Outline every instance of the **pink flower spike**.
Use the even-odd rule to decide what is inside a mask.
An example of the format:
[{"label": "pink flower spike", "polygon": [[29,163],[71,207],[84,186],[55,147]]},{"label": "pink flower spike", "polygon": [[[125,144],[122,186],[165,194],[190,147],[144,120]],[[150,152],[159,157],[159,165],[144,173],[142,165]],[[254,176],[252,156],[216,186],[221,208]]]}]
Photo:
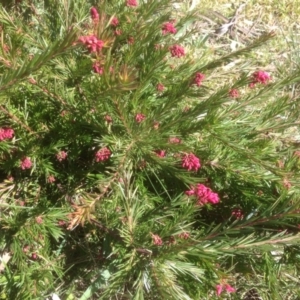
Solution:
[{"label": "pink flower spike", "polygon": [[105,161],[109,159],[111,155],[111,151],[106,147],[103,147],[105,148],[101,148],[95,155],[95,158],[96,162],[100,162]]},{"label": "pink flower spike", "polygon": [[165,23],[164,22],[162,29],[162,34],[165,35],[168,33],[175,34],[176,34],[177,30],[174,26],[173,23],[169,22]]},{"label": "pink flower spike", "polygon": [[137,115],[136,113],[135,119],[137,123],[142,123],[140,122],[144,121],[145,117],[146,118],[144,114],[138,113]]},{"label": "pink flower spike", "polygon": [[93,21],[98,22],[99,20],[99,14],[96,8],[94,7],[93,6],[90,10],[90,14]]},{"label": "pink flower spike", "polygon": [[127,5],[129,7],[134,7],[138,6],[138,4],[136,0],[127,0],[126,6]]},{"label": "pink flower spike", "polygon": [[112,19],[110,24],[113,26],[117,27],[119,25],[119,21],[117,17],[113,17],[113,19]]},{"label": "pink flower spike", "polygon": [[185,153],[182,159],[182,167],[188,170],[189,171],[198,171],[198,170],[201,166],[199,158],[197,157],[193,154],[191,153],[189,154]]},{"label": "pink flower spike", "polygon": [[185,50],[182,46],[178,45],[174,45],[169,48],[169,49],[172,57],[176,57],[179,58],[185,55]]},{"label": "pink flower spike", "polygon": [[28,157],[26,157],[21,160],[21,165],[20,165],[22,170],[29,169],[32,167],[32,163],[30,158]]},{"label": "pink flower spike", "polygon": [[217,296],[220,296],[223,290],[223,286],[220,284],[216,286],[216,292]]},{"label": "pink flower spike", "polygon": [[236,292],[236,289],[229,285],[230,284],[225,284],[225,286],[224,286],[227,292],[231,293]]}]

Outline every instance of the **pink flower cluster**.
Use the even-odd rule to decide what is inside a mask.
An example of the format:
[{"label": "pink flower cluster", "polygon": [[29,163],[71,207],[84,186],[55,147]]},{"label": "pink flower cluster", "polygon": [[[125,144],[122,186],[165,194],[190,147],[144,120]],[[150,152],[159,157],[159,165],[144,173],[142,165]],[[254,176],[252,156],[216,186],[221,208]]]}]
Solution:
[{"label": "pink flower cluster", "polygon": [[92,19],[94,22],[98,22],[99,20],[99,14],[96,8],[94,7],[93,6],[90,10],[90,14]]},{"label": "pink flower cluster", "polygon": [[202,184],[197,184],[196,186],[192,187],[192,189],[185,192],[186,195],[190,196],[194,196],[196,197],[198,201],[197,205],[202,205],[210,203],[211,204],[216,204],[220,202],[219,197],[217,193],[212,192],[212,190],[204,185]]},{"label": "pink flower cluster", "polygon": [[169,49],[172,57],[176,57],[179,58],[185,55],[185,50],[182,46],[178,45],[174,45],[169,48]]},{"label": "pink flower cluster", "polygon": [[203,79],[204,81],[205,75],[199,72],[197,72],[194,79],[193,84],[196,84],[198,87],[201,86]]},{"label": "pink flower cluster", "polygon": [[160,246],[164,243],[163,242],[159,235],[153,234],[151,234],[152,238],[152,241],[154,245],[156,245]]},{"label": "pink flower cluster", "polygon": [[231,214],[231,215],[237,219],[241,219],[245,216],[244,215],[241,209],[234,209]]},{"label": "pink flower cluster", "polygon": [[127,0],[126,6],[127,5],[129,7],[134,7],[138,6],[138,4],[136,0]]},{"label": "pink flower cluster", "polygon": [[96,162],[100,162],[105,161],[109,159],[111,155],[111,151],[106,147],[102,148],[98,151],[96,152],[95,157]]},{"label": "pink flower cluster", "polygon": [[223,291],[224,290],[225,290],[229,293],[232,293],[236,291],[237,290],[228,284],[220,284],[216,286],[216,292],[217,296],[220,296]]},{"label": "pink flower cluster", "polygon": [[181,143],[181,139],[180,139],[176,137],[170,137],[169,140],[170,143],[176,144],[180,144]]},{"label": "pink flower cluster", "polygon": [[119,21],[117,17],[113,17],[113,19],[112,19],[110,24],[115,27],[117,27],[119,25]]},{"label": "pink flower cluster", "polygon": [[163,24],[162,29],[162,34],[165,35],[168,33],[174,34],[178,31],[177,30],[174,26],[172,22],[167,22]]},{"label": "pink flower cluster", "polygon": [[88,50],[92,53],[93,52],[100,52],[104,45],[104,43],[103,41],[98,39],[95,35],[90,35],[88,36],[81,36],[78,41],[86,46]]},{"label": "pink flower cluster", "polygon": [[57,160],[61,162],[62,161],[66,159],[67,157],[67,152],[63,151],[59,151],[56,155]]},{"label": "pink flower cluster", "polygon": [[257,83],[266,84],[271,80],[271,77],[267,72],[259,70],[259,71],[254,72],[252,75],[252,82],[249,84],[250,88],[253,88]]},{"label": "pink flower cluster", "polygon": [[96,62],[92,65],[94,66],[92,67],[94,72],[101,75],[103,74],[104,70],[103,66],[100,66],[102,65],[98,62]]},{"label": "pink flower cluster", "polygon": [[236,89],[231,89],[229,92],[229,96],[232,98],[238,98],[240,95],[238,90]]},{"label": "pink flower cluster", "polygon": [[8,139],[12,139],[14,135],[14,130],[10,128],[0,128],[0,141],[2,141]]},{"label": "pink flower cluster", "polygon": [[182,239],[186,239],[184,240],[189,239],[190,235],[191,234],[187,232],[183,232],[179,234],[178,237]]},{"label": "pink flower cluster", "polygon": [[197,170],[201,167],[200,160],[200,159],[193,154],[191,153],[185,153],[183,157],[182,158],[182,167],[188,170],[189,171],[199,171]]},{"label": "pink flower cluster", "polygon": [[140,122],[144,121],[145,117],[146,118],[144,114],[138,113],[137,115],[136,113],[135,119],[137,123],[142,123]]},{"label": "pink flower cluster", "polygon": [[22,170],[29,169],[32,167],[32,163],[30,158],[28,157],[24,157],[21,161],[21,162],[20,166]]},{"label": "pink flower cluster", "polygon": [[162,158],[165,157],[166,153],[166,151],[164,150],[157,150],[153,151],[155,152],[157,156]]},{"label": "pink flower cluster", "polygon": [[156,87],[156,90],[159,92],[163,92],[165,88],[163,84],[159,83],[158,83]]}]

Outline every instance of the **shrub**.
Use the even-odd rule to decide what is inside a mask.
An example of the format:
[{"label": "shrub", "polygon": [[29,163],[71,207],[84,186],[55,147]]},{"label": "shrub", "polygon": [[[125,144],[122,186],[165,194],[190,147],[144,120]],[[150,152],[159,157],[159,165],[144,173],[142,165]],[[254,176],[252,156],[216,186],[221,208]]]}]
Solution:
[{"label": "shrub", "polygon": [[[0,282],[3,299],[44,299],[54,292],[67,299],[122,299],[211,299],[227,295],[240,300],[247,286],[239,279],[246,278],[254,285],[257,273],[265,278],[256,284],[258,289],[270,295],[271,299],[279,299],[288,284],[291,289],[294,285],[285,277],[279,278],[280,268],[292,274],[291,263],[298,260],[291,255],[298,249],[293,244],[297,241],[299,198],[298,178],[299,158],[295,141],[291,139],[298,119],[298,98],[290,99],[284,92],[284,87],[299,80],[299,71],[283,79],[277,80],[260,66],[248,67],[240,63],[232,73],[225,73],[221,66],[239,57],[246,62],[248,53],[272,37],[272,33],[264,35],[245,48],[218,58],[212,57],[204,36],[193,39],[192,23],[197,19],[196,11],[181,16],[172,10],[172,0],[100,1],[98,5],[77,0],[69,2],[54,0],[29,4],[24,1],[9,11],[0,11],[1,33],[0,177],[1,247]],[[279,262],[275,254],[283,250]]]}]

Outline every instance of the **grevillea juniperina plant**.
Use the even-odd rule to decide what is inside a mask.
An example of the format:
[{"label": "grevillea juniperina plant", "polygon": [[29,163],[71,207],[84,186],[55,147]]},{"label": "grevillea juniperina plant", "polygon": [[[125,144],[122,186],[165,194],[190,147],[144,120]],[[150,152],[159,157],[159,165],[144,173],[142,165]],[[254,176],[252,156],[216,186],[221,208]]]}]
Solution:
[{"label": "grevillea juniperina plant", "polygon": [[42,5],[40,1],[22,2],[10,11],[0,10],[1,37],[0,58],[0,246],[0,294],[3,299],[50,299],[54,292],[64,299],[216,299],[223,296],[241,300],[244,286],[237,278],[268,273],[261,287],[276,298],[285,287],[279,276],[270,278],[270,263],[273,259],[272,252],[280,244],[286,244],[285,255],[276,266],[276,270],[284,268],[291,251],[288,247],[297,240],[299,209],[299,151],[288,135],[298,118],[295,112],[299,99],[288,100],[283,89],[300,76],[297,72],[282,80],[257,65],[242,68],[238,63],[231,75],[221,67],[235,58],[247,59],[244,55],[270,39],[274,34],[264,35],[245,48],[213,58],[203,36],[198,43],[193,42],[193,24],[198,18],[197,11],[181,14],[174,10],[172,0],[71,1],[67,10],[63,1],[51,0]]}]

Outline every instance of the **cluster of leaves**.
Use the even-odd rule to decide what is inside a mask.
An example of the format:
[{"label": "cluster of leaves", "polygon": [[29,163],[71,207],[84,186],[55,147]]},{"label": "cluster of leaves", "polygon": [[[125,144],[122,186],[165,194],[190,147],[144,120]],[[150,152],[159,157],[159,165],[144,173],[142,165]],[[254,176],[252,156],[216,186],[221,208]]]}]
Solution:
[{"label": "cluster of leaves", "polygon": [[[14,137],[0,140],[0,208],[2,260],[0,266],[0,285],[3,299],[42,299],[56,292],[61,298],[132,299],[215,299],[217,287],[233,286],[232,299],[240,299],[246,285],[236,277],[247,278],[259,274],[265,278],[257,284],[257,289],[272,299],[279,299],[287,289],[293,289],[295,284],[291,279],[299,270],[292,267],[299,259],[299,250],[295,244],[298,240],[299,178],[299,154],[293,131],[297,130],[299,98],[285,95],[284,88],[300,80],[299,70],[278,81],[274,73],[270,82],[249,87],[253,78],[245,66],[238,65],[233,76],[221,70],[223,66],[239,56],[246,61],[248,53],[272,37],[272,33],[265,35],[245,48],[211,61],[204,37],[191,39],[193,22],[197,20],[195,11],[180,16],[172,11],[174,1],[139,0],[136,6],[134,1],[105,1],[93,2],[48,0],[17,3],[15,7],[0,12],[1,36],[0,59],[0,129],[13,128]],[[200,205],[196,198],[184,192],[201,183],[219,195],[220,203]],[[182,158],[189,153],[200,158],[200,164],[192,169],[183,167]],[[88,47],[91,36],[101,42],[97,52]],[[181,48],[181,57],[173,57],[170,51],[175,44]],[[176,30],[168,34],[162,30],[165,23],[173,24]],[[195,84],[195,74],[206,74],[200,80]],[[89,12],[93,4],[98,9],[90,17]],[[232,89],[239,92],[232,99]],[[281,253],[279,260],[275,253]]]}]

